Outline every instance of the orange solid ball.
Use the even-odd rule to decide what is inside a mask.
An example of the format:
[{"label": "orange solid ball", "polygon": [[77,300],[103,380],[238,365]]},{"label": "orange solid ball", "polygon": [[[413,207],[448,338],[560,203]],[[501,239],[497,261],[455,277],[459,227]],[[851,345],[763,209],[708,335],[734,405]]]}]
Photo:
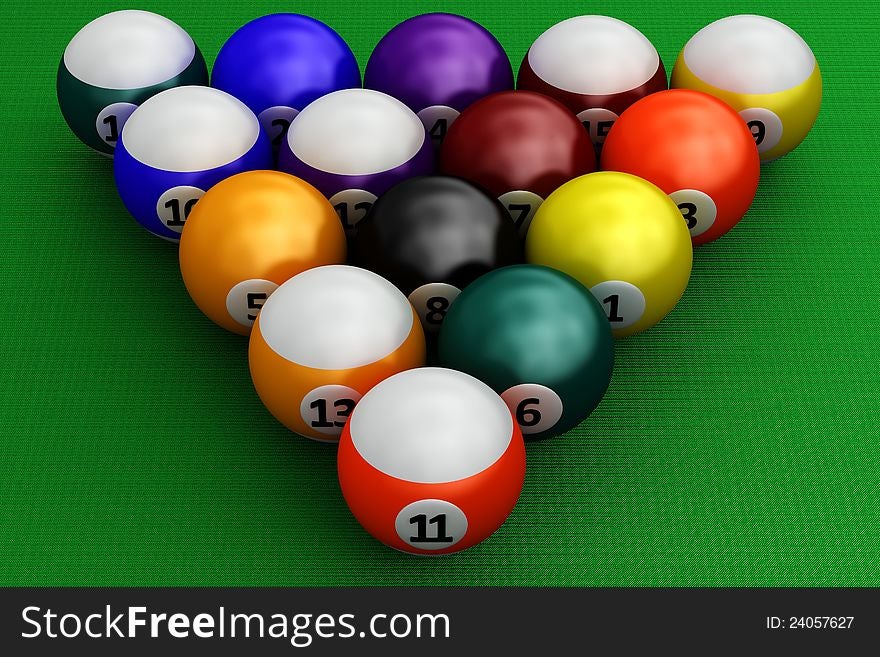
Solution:
[{"label": "orange solid ball", "polygon": [[675,89],[649,95],[629,107],[615,123],[606,138],[600,163],[604,170],[628,173],[648,180],[669,195],[679,208],[687,224],[694,246],[714,240],[729,231],[743,216],[750,206],[757,190],[760,172],[760,157],[749,128],[736,111],[719,99],[698,91]]},{"label": "orange solid ball", "polygon": [[268,297],[281,283],[306,270],[322,265],[344,263],[346,256],[345,234],[337,214],[323,195],[303,180],[287,174],[273,171],[249,171],[229,178],[212,187],[195,205],[187,219],[181,236],[179,257],[182,276],[188,292],[198,307],[217,324],[233,332],[244,335],[249,334],[258,312]]}]

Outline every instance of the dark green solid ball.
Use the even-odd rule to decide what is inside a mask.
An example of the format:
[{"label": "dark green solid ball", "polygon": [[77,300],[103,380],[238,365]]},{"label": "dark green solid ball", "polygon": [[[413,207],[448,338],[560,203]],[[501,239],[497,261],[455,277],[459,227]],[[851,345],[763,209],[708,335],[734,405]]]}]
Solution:
[{"label": "dark green solid ball", "polygon": [[560,434],[576,426],[590,414],[601,400],[610,382],[613,366],[613,337],[604,311],[593,295],[576,280],[565,274],[543,266],[517,265],[495,270],[472,282],[450,307],[440,331],[439,358],[442,365],[469,373],[485,382],[502,396],[516,417],[526,439],[542,439]]}]

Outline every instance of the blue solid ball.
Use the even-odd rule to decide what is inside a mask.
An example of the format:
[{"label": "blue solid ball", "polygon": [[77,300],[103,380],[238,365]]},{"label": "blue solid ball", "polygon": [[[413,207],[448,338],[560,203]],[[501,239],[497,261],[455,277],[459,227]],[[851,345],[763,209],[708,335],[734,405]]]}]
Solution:
[{"label": "blue solid ball", "polygon": [[165,91],[147,100],[134,111],[124,126],[117,145],[114,161],[114,174],[118,192],[126,208],[143,227],[160,237],[177,243],[191,209],[206,191],[221,181],[243,171],[272,168],[273,160],[271,145],[254,114],[240,101],[222,91],[202,86],[184,86]]},{"label": "blue solid ball", "polygon": [[335,31],[320,21],[298,14],[281,13],[258,18],[246,24],[233,33],[222,47],[216,59],[212,74],[212,86],[239,98],[256,114],[274,145],[279,145],[289,124],[299,111],[316,99],[334,91],[361,86],[360,68],[351,49]]}]

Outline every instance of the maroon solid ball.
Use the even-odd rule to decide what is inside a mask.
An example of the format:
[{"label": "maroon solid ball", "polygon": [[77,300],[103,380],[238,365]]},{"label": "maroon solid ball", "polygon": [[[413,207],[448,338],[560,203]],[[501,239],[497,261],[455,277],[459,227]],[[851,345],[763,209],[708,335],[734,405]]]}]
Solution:
[{"label": "maroon solid ball", "polygon": [[518,88],[543,93],[560,101],[576,114],[587,129],[594,144],[600,147],[614,122],[625,109],[644,96],[668,88],[665,69],[655,48],[641,32],[625,22],[605,16],[590,15],[570,18],[549,28],[532,44],[523,61],[518,78]]},{"label": "maroon solid ball", "polygon": [[573,178],[596,170],[596,159],[592,143],[578,120],[564,105],[544,95],[526,91],[508,91],[493,94],[475,103],[465,110],[450,129],[440,153],[440,168],[442,172],[469,180],[497,198],[507,210],[522,236],[526,232],[532,217],[544,199],[558,187]]}]

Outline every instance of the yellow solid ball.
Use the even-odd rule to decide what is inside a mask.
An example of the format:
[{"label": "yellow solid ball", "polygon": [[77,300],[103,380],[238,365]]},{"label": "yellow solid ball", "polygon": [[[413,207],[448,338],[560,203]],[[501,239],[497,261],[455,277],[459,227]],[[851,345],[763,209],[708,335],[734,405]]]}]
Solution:
[{"label": "yellow solid ball", "polygon": [[649,328],[664,318],[680,299],[688,283],[692,264],[692,246],[689,232],[676,204],[658,187],[638,177],[619,172],[598,172],[579,177],[563,185],[549,196],[538,209],[527,234],[526,255],[529,262],[553,267],[577,279],[593,293],[604,308],[616,337],[625,337]]},{"label": "yellow solid ball", "polygon": [[799,145],[810,131],[818,116],[822,94],[822,80],[819,66],[811,49],[795,31],[774,19],[753,15],[737,15],[718,20],[703,28],[687,42],[676,61],[671,77],[671,87],[698,90],[718,97],[738,111],[753,132],[762,162],[768,161],[786,154]]}]

